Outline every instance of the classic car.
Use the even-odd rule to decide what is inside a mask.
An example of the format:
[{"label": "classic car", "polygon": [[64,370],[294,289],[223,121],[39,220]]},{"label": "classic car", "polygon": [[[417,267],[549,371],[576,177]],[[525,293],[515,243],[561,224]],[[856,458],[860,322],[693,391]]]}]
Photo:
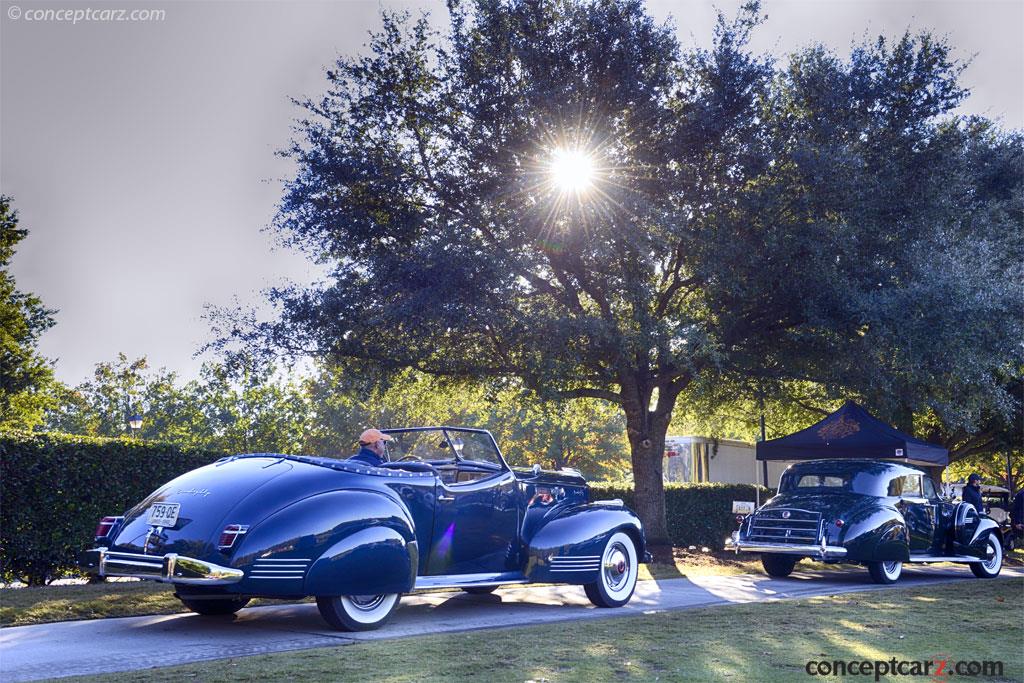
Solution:
[{"label": "classic car", "polygon": [[908,465],[876,460],[811,460],[792,465],[781,476],[778,494],[744,519],[726,546],[741,551],[760,553],[765,572],[774,577],[787,577],[801,558],[808,557],[828,563],[858,563],[866,566],[873,581],[892,584],[900,577],[904,563],[966,562],[977,577],[990,578],[999,574],[1004,556],[999,525],[969,505],[940,497],[932,479],[925,471]]},{"label": "classic car", "polygon": [[82,566],[92,574],[107,577],[134,577],[172,583],[186,608],[203,615],[235,613],[254,597],[291,599],[314,596],[324,620],[338,630],[366,630],[379,627],[390,617],[403,593],[425,589],[456,588],[472,593],[488,593],[505,584],[548,583],[580,584],[595,606],[616,607],[626,604],[634,592],[640,562],[650,561],[640,520],[618,500],[590,500],[586,480],[576,471],[510,468],[489,431],[468,428],[428,427],[383,430],[392,437],[384,465],[375,467],[356,461],[274,454],[249,454],[226,457],[174,479],[120,516],[103,518],[96,531],[94,548],[83,553]]},{"label": "classic car", "polygon": [[[981,493],[986,515],[998,524],[1002,535],[1004,551],[1012,551],[1019,541],[1013,531],[1009,512],[1011,504],[1010,490],[999,486],[982,484]],[[962,500],[963,487],[967,485],[963,483],[953,483],[946,486],[946,493],[948,497],[958,500]]]}]

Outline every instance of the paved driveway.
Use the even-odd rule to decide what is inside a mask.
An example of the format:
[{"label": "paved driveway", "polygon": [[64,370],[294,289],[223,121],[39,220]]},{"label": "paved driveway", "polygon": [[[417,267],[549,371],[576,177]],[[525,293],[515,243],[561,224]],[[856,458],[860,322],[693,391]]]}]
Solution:
[{"label": "paved driveway", "polygon": [[[891,588],[870,583],[866,570],[851,569],[821,572],[797,571],[788,579],[772,579],[763,575],[712,576],[640,582],[630,605],[619,609],[599,609],[592,607],[579,586],[511,587],[483,597],[460,593],[431,593],[405,596],[390,623],[381,630],[354,634],[328,630],[313,604],[283,605],[244,609],[235,617],[206,618],[188,614],[67,622],[0,629],[0,679],[6,682],[141,669],[206,660],[347,644],[359,641],[572,620],[606,618],[715,605],[775,600],[870,590],[885,590]],[[975,579],[967,567],[906,567],[897,588]],[[1024,577],[1024,570],[1004,568],[1002,576]]]}]

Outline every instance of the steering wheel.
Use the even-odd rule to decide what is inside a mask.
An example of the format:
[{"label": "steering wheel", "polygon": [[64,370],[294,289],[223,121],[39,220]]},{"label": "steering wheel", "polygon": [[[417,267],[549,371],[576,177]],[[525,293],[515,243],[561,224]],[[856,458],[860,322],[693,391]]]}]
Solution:
[{"label": "steering wheel", "polygon": [[404,456],[395,462],[400,462],[409,460],[410,461],[422,462],[423,458],[414,454],[409,454]]}]

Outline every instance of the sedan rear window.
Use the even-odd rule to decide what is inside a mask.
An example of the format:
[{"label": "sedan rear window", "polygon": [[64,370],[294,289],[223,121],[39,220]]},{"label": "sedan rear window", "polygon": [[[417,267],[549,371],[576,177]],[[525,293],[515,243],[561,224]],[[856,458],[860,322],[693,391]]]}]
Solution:
[{"label": "sedan rear window", "polygon": [[796,485],[797,488],[816,487],[842,488],[846,486],[846,480],[840,476],[808,474],[801,476]]}]

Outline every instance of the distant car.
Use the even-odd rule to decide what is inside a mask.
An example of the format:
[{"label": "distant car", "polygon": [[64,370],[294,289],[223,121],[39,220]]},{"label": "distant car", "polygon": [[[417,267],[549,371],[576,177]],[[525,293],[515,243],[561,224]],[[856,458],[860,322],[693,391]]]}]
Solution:
[{"label": "distant car", "polygon": [[401,594],[420,589],[457,588],[472,593],[489,593],[502,584],[553,583],[581,584],[594,605],[614,608],[628,603],[634,591],[640,562],[650,561],[640,520],[618,500],[590,501],[586,480],[575,471],[509,468],[489,431],[465,428],[435,427],[390,430],[389,461],[379,468],[352,461],[271,454],[234,455],[188,473],[163,486],[122,516],[103,518],[96,532],[95,548],[85,552],[82,565],[97,576],[135,577],[172,583],[185,606],[201,615],[230,614],[240,609],[252,598],[298,598],[315,595],[320,613],[331,626],[342,631],[379,628],[394,611]]},{"label": "distant car", "polygon": [[778,494],[745,519],[726,545],[734,550],[760,553],[764,570],[773,577],[789,576],[798,560],[805,556],[829,563],[858,563],[866,566],[874,582],[893,583],[899,578],[904,563],[966,562],[977,577],[990,578],[999,575],[1003,558],[1002,535],[998,525],[969,504],[953,502],[939,496],[930,475],[918,468],[886,461],[864,460],[815,460],[792,465],[782,475]]},{"label": "distant car", "polygon": [[[1004,551],[1011,551],[1018,543],[1016,536],[1012,531],[1012,524],[1009,513],[1011,501],[1010,490],[999,486],[982,484],[981,489],[982,499],[987,516],[999,525],[1003,541]],[[963,483],[954,483],[947,485],[947,496],[956,500],[962,500],[963,487],[967,485]]]}]

